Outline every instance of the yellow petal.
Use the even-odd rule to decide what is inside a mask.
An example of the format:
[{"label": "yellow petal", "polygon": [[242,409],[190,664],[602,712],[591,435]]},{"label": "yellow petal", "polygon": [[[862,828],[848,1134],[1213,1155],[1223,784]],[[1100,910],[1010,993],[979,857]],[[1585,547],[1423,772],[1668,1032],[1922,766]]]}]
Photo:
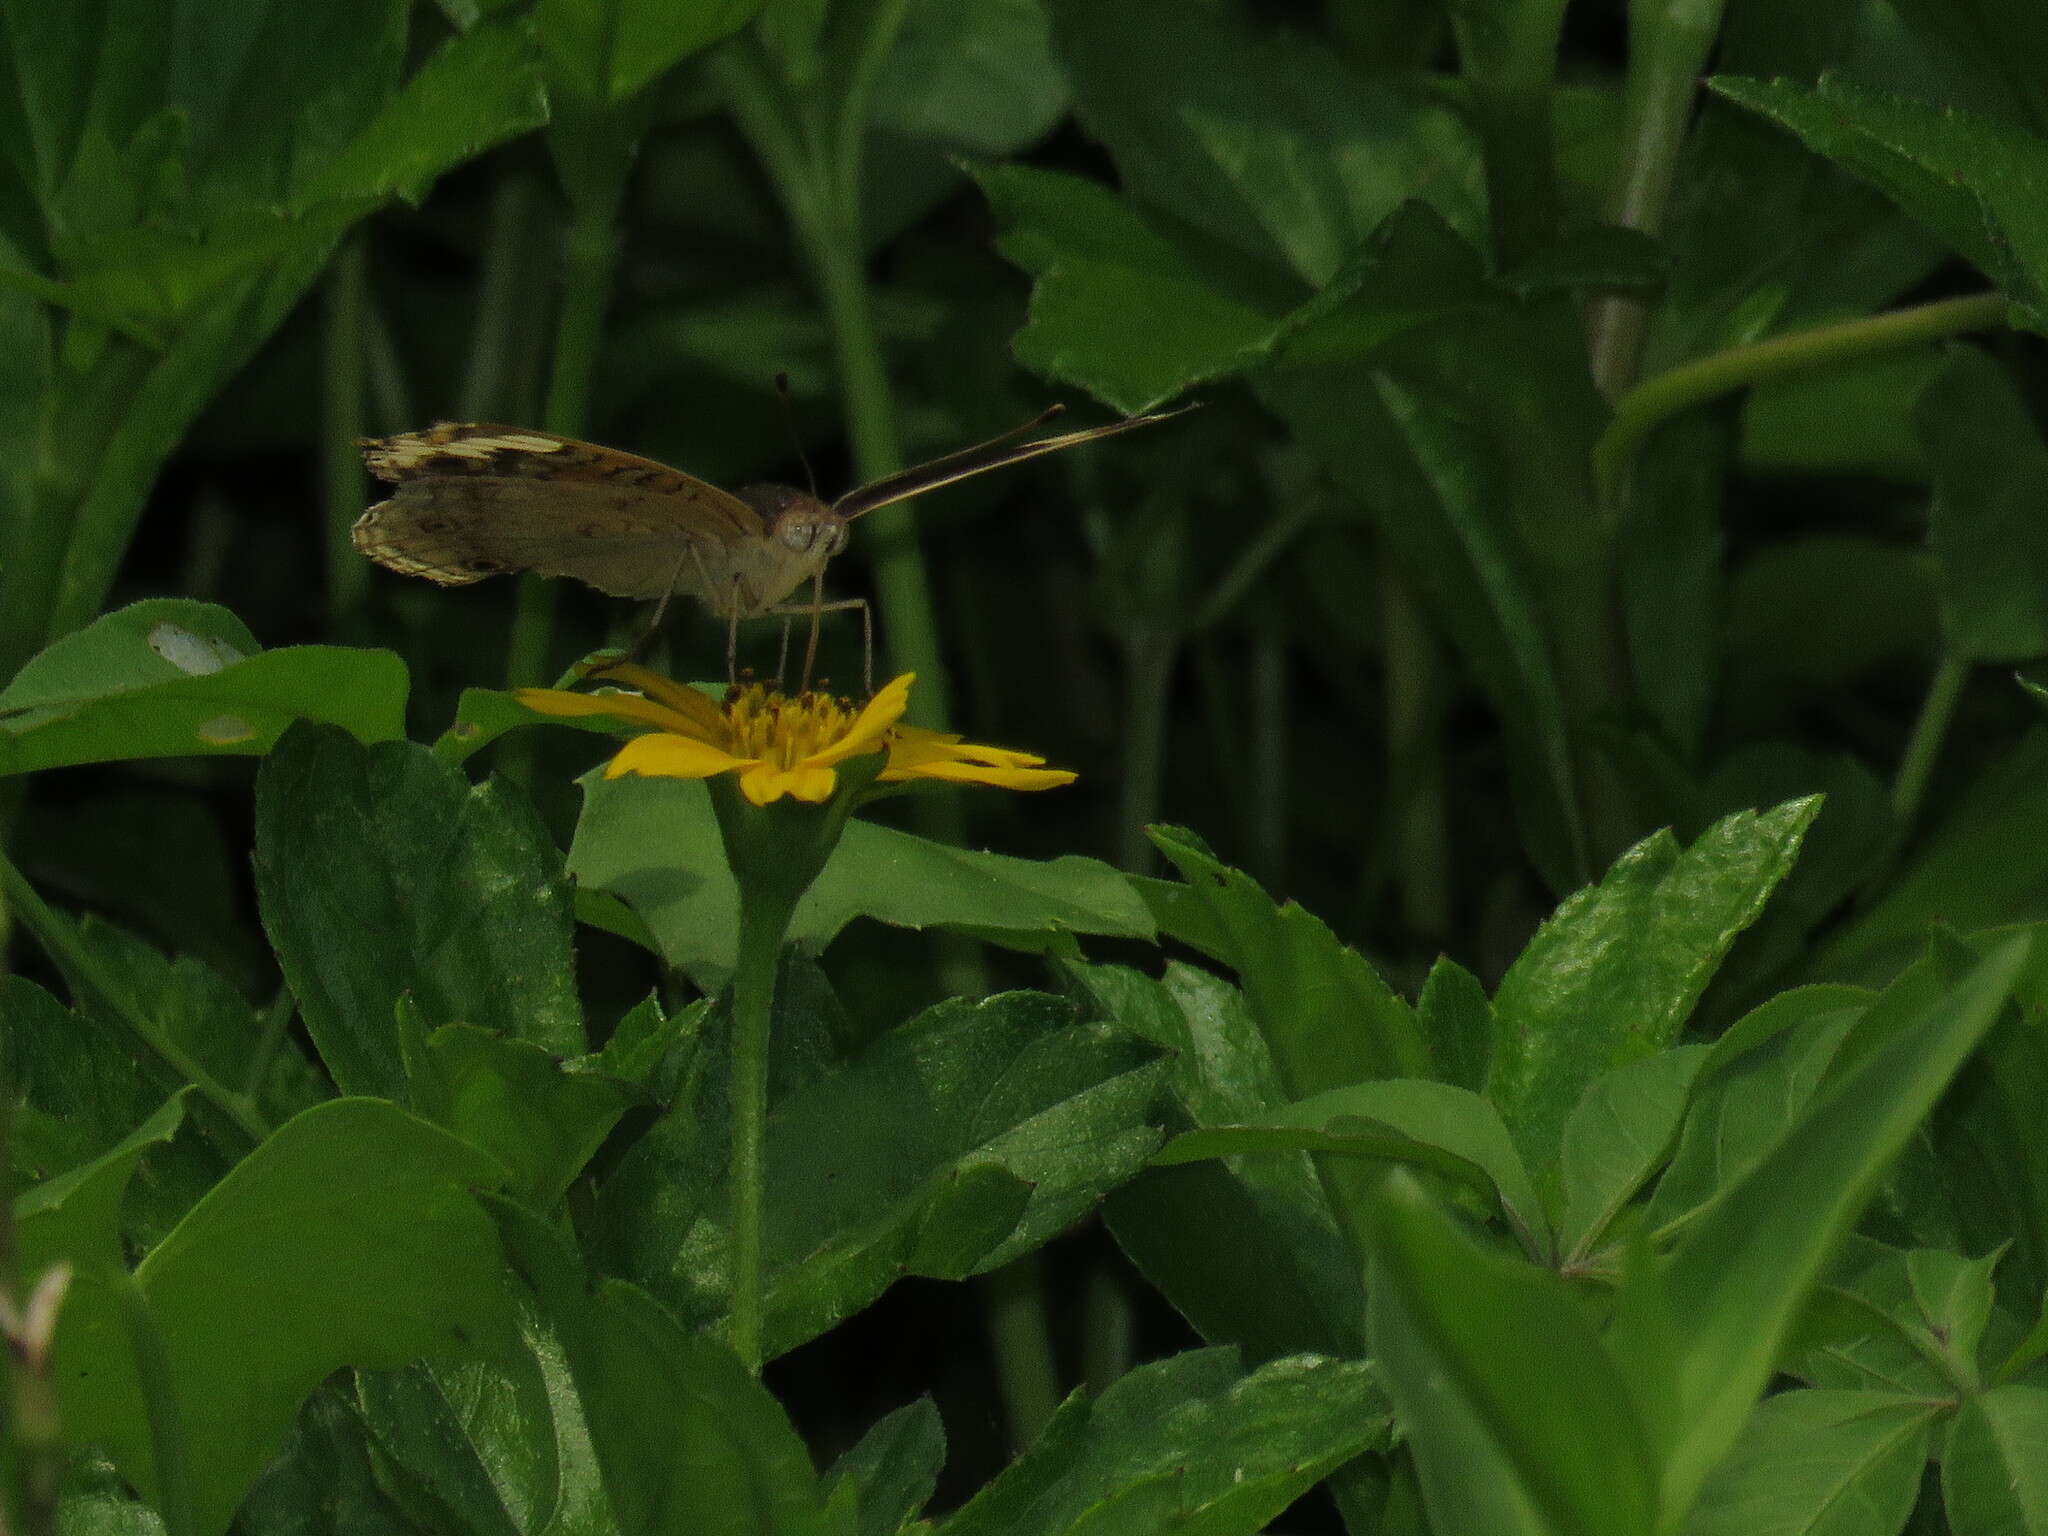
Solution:
[{"label": "yellow petal", "polygon": [[595,669],[591,676],[606,682],[620,682],[669,707],[692,722],[697,728],[686,732],[707,740],[718,740],[723,724],[723,715],[718,704],[696,689],[641,666],[622,663]]},{"label": "yellow petal", "polygon": [[1078,775],[1066,770],[993,766],[954,761],[939,761],[912,767],[890,767],[877,777],[885,782],[925,778],[1026,791],[1048,789],[1074,782]]},{"label": "yellow petal", "polygon": [[831,768],[801,766],[785,770],[764,762],[756,762],[745,769],[740,776],[740,787],[747,799],[756,806],[765,806],[787,795],[809,803],[821,803],[830,798],[836,787],[836,775]]},{"label": "yellow petal", "polygon": [[962,742],[959,737],[927,732],[914,732],[909,728],[899,727],[891,737],[888,772],[916,769],[933,762],[971,762],[996,767],[1028,768],[1043,765],[1044,759],[1036,755],[983,745]]},{"label": "yellow petal", "polygon": [[649,725],[664,731],[680,731],[692,736],[700,734],[680,713],[654,701],[634,694],[618,693],[585,694],[553,689],[521,688],[514,690],[514,696],[520,703],[537,712],[560,717],[602,716]]},{"label": "yellow petal", "polygon": [[906,673],[893,680],[869,700],[842,738],[805,759],[806,765],[825,766],[855,755],[875,750],[884,735],[894,726],[905,710],[914,673]]},{"label": "yellow petal", "polygon": [[606,767],[604,776],[608,779],[630,774],[697,779],[708,778],[727,771],[750,767],[750,760],[737,758],[717,747],[692,738],[663,732],[642,736],[628,742]]}]

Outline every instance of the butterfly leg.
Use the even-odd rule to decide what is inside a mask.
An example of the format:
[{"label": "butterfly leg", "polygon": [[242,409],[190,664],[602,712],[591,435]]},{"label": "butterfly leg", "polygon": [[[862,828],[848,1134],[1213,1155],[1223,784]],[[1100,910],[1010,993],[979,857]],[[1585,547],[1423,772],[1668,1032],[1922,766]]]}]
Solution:
[{"label": "butterfly leg", "polygon": [[873,630],[871,605],[863,597],[824,602],[799,604],[779,604],[764,611],[780,616],[812,616],[858,609],[862,612],[864,647],[864,684],[868,698],[873,696]]},{"label": "butterfly leg", "polygon": [[776,692],[782,692],[786,677],[792,619],[790,615],[784,614],[783,618],[776,674]]},{"label": "butterfly leg", "polygon": [[[809,690],[815,664],[820,636],[822,604],[822,569],[813,573],[811,600],[809,607],[810,618],[809,633],[804,659],[802,687],[803,692]],[[785,636],[789,619],[785,617]]]}]

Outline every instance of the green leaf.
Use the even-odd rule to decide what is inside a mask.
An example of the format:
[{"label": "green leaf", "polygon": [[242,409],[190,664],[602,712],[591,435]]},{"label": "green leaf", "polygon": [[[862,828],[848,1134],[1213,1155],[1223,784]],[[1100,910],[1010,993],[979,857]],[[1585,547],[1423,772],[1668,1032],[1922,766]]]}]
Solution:
[{"label": "green leaf", "polygon": [[1446,956],[1439,956],[1430,971],[1415,1005],[1417,1021],[1429,1043],[1432,1063],[1439,1078],[1477,1093],[1483,1086],[1497,1030],[1491,1001],[1478,977]]},{"label": "green leaf", "polygon": [[[1210,1342],[1239,1344],[1257,1362],[1307,1350],[1349,1356],[1362,1354],[1363,1293],[1358,1265],[1340,1235],[1324,1189],[1306,1155],[1295,1153],[1231,1158],[1172,1167],[1153,1167],[1112,1193],[1104,1211],[1114,1236],[1137,1267]],[[1184,1122],[1206,1127],[1252,1120],[1287,1101],[1270,1055],[1239,991],[1205,971],[1174,962],[1159,981],[1127,969],[1069,964],[1067,969],[1106,1017],[1168,1051],[1168,1084]],[[1219,1229],[1240,1235],[1228,1244],[1211,1240]]]},{"label": "green leaf", "polygon": [[585,100],[600,105],[620,104],[644,89],[684,59],[738,30],[761,8],[762,0],[540,0],[533,16],[541,44],[560,84]]},{"label": "green leaf", "polygon": [[1410,1176],[1394,1170],[1375,1196],[1369,1242],[1370,1339],[1415,1457],[1434,1530],[1551,1531],[1567,1536],[1647,1536],[1656,1529],[1657,1465],[1627,1385],[1579,1306],[1553,1274],[1473,1245],[1435,1208]]},{"label": "green leaf", "polygon": [[1807,145],[1876,188],[2006,291],[2029,326],[2048,329],[2048,141],[2013,126],[1825,77],[1812,89],[1790,82],[1718,76],[1708,83],[1715,91],[1798,135]]},{"label": "green leaf", "polygon": [[[187,1423],[206,1425],[187,1445],[201,1532],[220,1532],[258,1472],[281,1443],[302,1399],[341,1365],[396,1366],[429,1352],[469,1349],[502,1325],[505,1315],[497,1242],[470,1191],[499,1177],[489,1159],[386,1102],[350,1099],[316,1106],[288,1122],[246,1157],[143,1260],[134,1275],[164,1341],[169,1378]],[[67,1434],[103,1445],[146,1497],[156,1488],[156,1462],[126,1327],[110,1305],[87,1307],[75,1296],[60,1325],[55,1378]]]},{"label": "green leaf", "polygon": [[1207,235],[1266,274],[1286,273],[1311,289],[1325,285],[1389,213],[1409,198],[1428,198],[1468,233],[1480,229],[1476,152],[1464,124],[1441,104],[1389,75],[1376,81],[1350,74],[1332,52],[1302,34],[1257,31],[1226,12],[1188,9],[1165,0],[1133,0],[1114,6],[1059,0],[1051,6],[1059,51],[1073,78],[1078,113],[1086,130],[1108,147],[1131,198]]},{"label": "green leaf", "polygon": [[1892,7],[1945,79],[1964,99],[1958,103],[1988,116],[2002,117],[2040,132],[2048,128],[2048,91],[2026,61],[2048,50],[2048,16],[2027,0],[1892,0]]},{"label": "green leaf", "polygon": [[610,1536],[615,1530],[562,1348],[530,1312],[522,1308],[520,1341],[486,1359],[431,1359],[395,1372],[358,1372],[357,1393],[360,1413],[388,1467],[402,1468],[402,1476],[387,1476],[388,1485],[403,1493],[417,1528],[448,1527],[485,1536],[547,1531],[550,1536]]},{"label": "green leaf", "polygon": [[521,132],[547,121],[547,106],[531,29],[519,24],[483,23],[443,43],[344,148],[322,165],[299,196],[301,209],[321,202],[378,199],[393,195],[417,204],[442,172]]},{"label": "green leaf", "polygon": [[1762,1401],[1750,1416],[1731,1451],[1708,1478],[1685,1530],[1688,1536],[1862,1536],[1902,1529],[1918,1495],[1937,1409],[1928,1403],[1889,1392],[1790,1391]]},{"label": "green leaf", "polygon": [[1680,1142],[1651,1202],[1650,1218],[1659,1227],[1676,1222],[1749,1174],[1797,1122],[1871,1003],[1873,995],[1858,988],[1810,987],[1782,993],[1744,1017],[1717,1042],[1695,1079]]},{"label": "green leaf", "polygon": [[915,0],[893,47],[879,69],[874,89],[873,129],[978,155],[1005,155],[1038,140],[1055,126],[1067,106],[1066,80],[1051,52],[1050,24],[1040,0],[991,0],[965,7],[946,0]]},{"label": "green leaf", "polygon": [[1978,1352],[1994,1310],[1992,1275],[2001,1255],[1995,1253],[1974,1261],[1944,1250],[1921,1249],[1905,1252],[1859,1236],[1827,1276],[1831,1293],[1859,1302],[1868,1312],[1862,1327],[1849,1337],[1829,1339],[1802,1356],[1797,1373],[1814,1386],[1904,1392],[1935,1401],[1983,1386]]},{"label": "green leaf", "polygon": [[1950,654],[1980,662],[2026,661],[2048,654],[2048,537],[2038,515],[2038,488],[2048,476],[2048,451],[2015,387],[1995,361],[1972,348],[1955,348],[1945,368],[1922,397],[1915,419],[1934,481],[1929,538],[1938,562],[1943,626]]},{"label": "green leaf", "polygon": [[563,1239],[533,1215],[504,1202],[498,1212],[509,1256],[538,1298],[543,1317],[562,1344],[619,1531],[687,1531],[714,1536],[812,1536],[820,1530],[818,1482],[807,1452],[776,1400],[718,1340],[688,1331],[647,1294],[617,1279],[592,1283]]},{"label": "green leaf", "polygon": [[551,1209],[594,1154],[636,1095],[624,1082],[590,1073],[565,1071],[558,1060],[532,1042],[508,1038],[474,1025],[452,1024],[433,1031],[407,1066],[414,1111],[496,1158],[510,1174],[509,1191],[541,1210]]},{"label": "green leaf", "polygon": [[1153,1158],[1160,1165],[1248,1152],[1291,1150],[1323,1151],[1406,1163],[1435,1171],[1477,1193],[1489,1208],[1496,1204],[1531,1244],[1545,1242],[1546,1224],[1539,1198],[1493,1105],[1468,1090],[1426,1080],[1384,1080],[1329,1090],[1278,1108],[1251,1125],[1205,1127],[1179,1136]]},{"label": "green leaf", "polygon": [[846,1485],[856,1493],[857,1520],[854,1536],[893,1536],[917,1517],[932,1495],[945,1455],[945,1435],[940,1416],[929,1395],[892,1412],[869,1429],[859,1442],[838,1459],[824,1480],[828,1496]]},{"label": "green leaf", "polygon": [[[954,1278],[992,1268],[1037,1246],[1090,1210],[1105,1191],[1135,1174],[1162,1139],[1147,1119],[1163,1068],[1156,1049],[1116,1029],[1074,1022],[1071,1007],[1040,993],[943,1002],[882,1036],[839,1070],[786,1092],[773,1103],[767,1129],[767,1345],[771,1354],[794,1347],[870,1301],[907,1269]],[[608,1266],[645,1284],[694,1326],[714,1321],[727,1307],[730,1207],[721,1155],[713,1150],[708,1170],[697,1137],[716,1138],[721,1129],[698,1103],[679,1098],[669,1114],[697,1136],[650,1135],[607,1182],[599,1199],[600,1252]]]},{"label": "green leaf", "polygon": [[1667,1259],[1625,1280],[1611,1342],[1651,1420],[1664,1462],[1664,1506],[1674,1512],[1690,1505],[1711,1468],[1727,1453],[1774,1368],[1780,1348],[1826,1262],[1874,1193],[1888,1165],[1997,1017],[2027,956],[2027,942],[2013,939],[1998,948],[1830,1083],[1796,1125],[1750,1172],[1692,1223]]},{"label": "green leaf", "polygon": [[[894,829],[855,820],[798,906],[789,935],[791,942],[820,949],[859,915],[908,928],[964,927],[997,942],[1035,949],[1064,932],[1147,938],[1154,932],[1149,912],[1121,874],[1096,860],[1074,855],[1041,862],[952,848]],[[690,781],[632,776],[612,780],[584,777],[585,805],[569,855],[569,868],[581,888],[617,895],[647,923],[667,960],[715,988],[729,974],[737,951],[738,898],[704,786]]]},{"label": "green leaf", "polygon": [[1951,1426],[1942,1460],[1943,1495],[1954,1530],[2037,1533],[2048,1529],[2048,1389],[2010,1384],[1967,1399]]},{"label": "green leaf", "polygon": [[364,742],[402,737],[409,676],[403,662],[390,652],[307,645],[263,653],[239,621],[222,608],[181,599],[159,599],[130,604],[57,643],[31,660],[0,695],[0,773],[20,773],[75,764],[147,757],[266,753],[295,719],[339,725]]},{"label": "green leaf", "polygon": [[2035,915],[2048,884],[2048,730],[2035,729],[1982,771],[1968,787],[1952,797],[1949,812],[1874,904],[1836,930],[1809,964],[1814,978],[1884,981],[1923,944],[1929,924],[1940,922],[1968,932]]},{"label": "green leaf", "polygon": [[170,1087],[137,1061],[125,1038],[65,1008],[55,997],[22,976],[0,977],[0,1039],[6,1042],[6,1066],[16,1100],[8,1150],[13,1170],[34,1185],[77,1168],[115,1147],[161,1105]]},{"label": "green leaf", "polygon": [[409,993],[428,1025],[471,1023],[565,1056],[586,1049],[570,960],[571,908],[558,854],[528,803],[496,781],[474,787],[424,748],[402,740],[363,748],[335,731],[304,729],[283,740],[264,765],[257,784],[255,878],[265,926],[321,1056],[342,1091],[401,1098],[406,1090],[393,1012],[399,997]]},{"label": "green leaf", "polygon": [[1327,925],[1294,903],[1278,905],[1248,876],[1219,862],[1191,836],[1172,828],[1154,828],[1149,835],[1196,893],[1228,946],[1224,961],[1235,970],[1290,1098],[1376,1078],[1421,1077],[1426,1073],[1427,1049],[1410,1008],[1360,954],[1339,942]]},{"label": "green leaf", "polygon": [[1321,1477],[1365,1449],[1386,1428],[1364,1363],[1296,1355],[1243,1375],[1234,1349],[1209,1349],[1140,1366],[1117,1381],[1093,1404],[1077,1393],[1065,1403],[1036,1444],[938,1528],[938,1536],[1110,1536],[1147,1536],[1156,1532],[1249,1533],[1258,1530]]},{"label": "green leaf", "polygon": [[1500,1032],[1487,1089],[1539,1179],[1549,1178],[1567,1116],[1591,1083],[1608,1071],[1670,1047],[1736,936],[1756,918],[1769,894],[1789,870],[1820,803],[1809,797],[1767,812],[1730,815],[1683,851],[1667,832],[1652,835],[1620,858],[1599,885],[1567,899],[1527,945],[1496,991],[1494,1006]]},{"label": "green leaf", "polygon": [[1560,1177],[1564,1203],[1558,1238],[1560,1250],[1568,1260],[1584,1257],[1623,1206],[1666,1160],[1677,1140],[1692,1084],[1706,1062],[1708,1046],[1680,1046],[1617,1068],[1591,1083],[1565,1123],[1561,1139]]},{"label": "green leaf", "polygon": [[[372,1446],[359,1419],[334,1390],[317,1390],[303,1406],[280,1453],[264,1468],[237,1512],[238,1529],[290,1532],[295,1536],[416,1536],[418,1528],[380,1484],[378,1471],[390,1472],[389,1462],[377,1467]],[[134,1531],[133,1536],[163,1536],[163,1524],[152,1514],[146,1527]],[[126,1527],[102,1532],[95,1526],[91,1536],[127,1536]],[[67,1497],[64,1530],[71,1532],[71,1499]]]},{"label": "green leaf", "polygon": [[95,1309],[113,1306],[105,1294],[107,1268],[122,1262],[121,1206],[137,1166],[150,1149],[169,1143],[183,1122],[189,1090],[180,1090],[120,1143],[91,1161],[49,1179],[20,1196],[14,1203],[19,1276],[30,1285],[55,1263],[69,1262],[75,1271],[65,1314],[60,1314],[60,1338],[75,1349],[68,1326],[74,1314],[90,1318]]},{"label": "green leaf", "polygon": [[998,243],[1003,254],[1036,278],[1027,323],[1012,342],[1017,361],[1038,374],[1081,387],[1105,403],[1130,415],[1149,410],[1195,383],[1236,374],[1262,357],[1279,335],[1288,304],[1250,301],[1204,282],[1188,251],[1152,227],[1128,203],[1095,182],[1061,172],[1013,164],[973,172],[1005,231]]},{"label": "green leaf", "polygon": [[1914,410],[1931,381],[1948,365],[1943,350],[1925,346],[1827,370],[1792,375],[1758,384],[1742,401],[1741,461],[1748,472],[1775,475],[1851,476],[1919,484],[1928,476],[1924,452],[1914,428]]}]

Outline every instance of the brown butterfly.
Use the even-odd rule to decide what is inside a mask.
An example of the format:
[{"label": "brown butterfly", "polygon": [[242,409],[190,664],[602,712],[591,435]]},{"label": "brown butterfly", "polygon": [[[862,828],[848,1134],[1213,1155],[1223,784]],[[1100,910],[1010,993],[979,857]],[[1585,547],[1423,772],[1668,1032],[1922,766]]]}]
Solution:
[{"label": "brown butterfly", "polygon": [[[663,600],[680,592],[727,620],[729,668],[738,619],[866,605],[859,600],[827,605],[818,600],[824,566],[846,543],[850,521],[880,508],[986,471],[1126,432],[1181,413],[1162,412],[1022,443],[1012,441],[1061,413],[1055,408],[999,438],[872,482],[828,504],[811,493],[779,485],[748,485],[733,493],[651,460],[549,433],[499,425],[442,423],[420,432],[362,441],[368,470],[396,487],[390,498],[369,508],[352,528],[358,550],[390,569],[454,586],[513,571],[572,577],[613,596]],[[813,602],[790,608],[785,600],[806,581],[813,585]]]}]

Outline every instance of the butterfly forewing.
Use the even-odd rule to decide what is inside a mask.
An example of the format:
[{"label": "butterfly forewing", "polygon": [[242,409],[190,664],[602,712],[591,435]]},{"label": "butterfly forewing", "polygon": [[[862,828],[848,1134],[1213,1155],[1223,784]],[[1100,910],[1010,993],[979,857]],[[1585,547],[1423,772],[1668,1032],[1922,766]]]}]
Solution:
[{"label": "butterfly forewing", "polygon": [[371,473],[394,484],[392,497],[366,511],[353,530],[360,551],[391,569],[457,585],[515,569],[574,578],[616,596],[648,599],[678,589],[723,613],[736,602],[748,611],[762,605],[758,583],[779,573],[762,570],[765,527],[761,515],[738,497],[659,463],[546,433],[500,426],[443,424],[427,431],[365,441],[365,458]]}]

